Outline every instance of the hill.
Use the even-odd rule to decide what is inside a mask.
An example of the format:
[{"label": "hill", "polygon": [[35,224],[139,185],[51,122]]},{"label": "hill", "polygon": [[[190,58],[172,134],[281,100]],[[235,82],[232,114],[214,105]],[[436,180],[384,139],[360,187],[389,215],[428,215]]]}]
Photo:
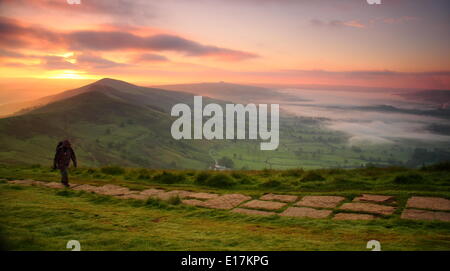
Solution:
[{"label": "hill", "polygon": [[77,147],[77,153],[83,163],[89,165],[119,164],[124,165],[137,165],[162,168],[175,168],[179,165],[197,168],[205,168],[212,161],[205,148],[208,144],[193,142],[187,144],[180,141],[173,140],[170,134],[171,116],[167,113],[171,104],[181,102],[189,103],[192,99],[189,94],[142,88],[117,80],[106,79],[78,89],[65,92],[47,99],[55,101],[48,104],[12,117],[0,119],[1,143],[0,161],[11,163],[50,163],[56,143],[63,138],[69,138]]},{"label": "hill", "polygon": [[224,82],[220,82],[216,83],[203,83],[187,84],[165,85],[158,86],[158,87],[169,90],[192,93],[204,96],[208,96],[217,99],[239,103],[254,103],[268,101],[275,101],[280,99],[292,101],[306,101],[306,100],[288,94],[282,93],[273,88],[269,88],[246,85],[228,83]]},{"label": "hill", "polygon": [[[15,115],[0,119],[0,164],[36,164],[51,165],[57,141],[67,138],[73,142],[81,164],[87,166],[119,165],[124,166],[170,169],[205,169],[216,161],[225,161],[235,169],[272,169],[303,168],[307,169],[320,168],[353,168],[368,165],[388,166],[397,165],[420,166],[448,159],[445,142],[439,145],[437,143],[391,138],[392,144],[362,144],[355,146],[348,144],[350,135],[327,128],[327,119],[286,115],[283,111],[280,120],[280,145],[276,151],[261,151],[259,140],[174,140],[170,133],[170,127],[174,119],[169,114],[171,107],[177,103],[193,104],[193,93],[137,86],[123,81],[105,78],[94,83],[34,101],[38,106],[26,109]],[[227,95],[240,91],[244,93],[245,89],[238,85],[224,83],[230,90]],[[255,100],[263,100],[267,98],[264,93],[258,96],[256,87],[253,93]],[[204,104],[213,102],[223,105],[225,102],[204,97]],[[217,90],[216,85],[210,85],[213,94]],[[427,155],[417,155],[426,151]],[[435,128],[441,130],[445,128],[439,127]]]}]

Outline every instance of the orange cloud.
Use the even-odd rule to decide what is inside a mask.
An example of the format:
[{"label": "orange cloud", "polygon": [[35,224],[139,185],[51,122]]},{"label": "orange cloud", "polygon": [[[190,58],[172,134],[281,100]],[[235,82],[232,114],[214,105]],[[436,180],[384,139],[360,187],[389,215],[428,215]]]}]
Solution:
[{"label": "orange cloud", "polygon": [[310,20],[310,22],[313,26],[323,27],[321,26],[336,27],[343,27],[341,26],[349,27],[362,28],[366,27],[366,25],[356,20],[346,21],[336,20],[324,21],[318,19],[314,19]]},{"label": "orange cloud", "polygon": [[93,31],[87,30],[81,31],[59,32],[37,26],[27,25],[12,19],[0,17],[0,34],[3,37],[0,43],[3,47],[14,48],[21,47],[39,49],[63,49],[77,51],[108,51],[131,50],[146,51],[150,52],[167,51],[177,52],[186,56],[203,57],[212,57],[220,60],[229,61],[241,61],[246,59],[258,57],[257,54],[210,45],[205,45],[195,41],[187,39],[177,35],[167,34],[158,34],[147,36],[141,36],[124,31]]}]

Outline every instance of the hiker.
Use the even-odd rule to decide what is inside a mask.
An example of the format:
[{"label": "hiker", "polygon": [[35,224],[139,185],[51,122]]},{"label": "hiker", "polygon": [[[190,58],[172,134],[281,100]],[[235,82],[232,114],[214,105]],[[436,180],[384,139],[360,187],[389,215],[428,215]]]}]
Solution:
[{"label": "hiker", "polygon": [[59,169],[61,173],[61,182],[64,186],[69,187],[68,177],[68,173],[67,170],[69,166],[71,159],[73,162],[73,164],[75,168],[77,167],[77,163],[75,153],[72,148],[70,143],[67,139],[63,141],[59,142],[56,148],[56,153],[54,159],[53,169]]}]

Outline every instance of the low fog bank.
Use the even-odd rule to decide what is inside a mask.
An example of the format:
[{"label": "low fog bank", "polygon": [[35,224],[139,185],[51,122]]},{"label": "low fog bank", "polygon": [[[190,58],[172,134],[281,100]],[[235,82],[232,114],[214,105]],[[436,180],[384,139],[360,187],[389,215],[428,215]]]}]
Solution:
[{"label": "low fog bank", "polygon": [[284,110],[297,115],[326,119],[325,124],[331,129],[345,132],[351,136],[349,143],[353,144],[372,143],[378,144],[391,143],[399,139],[407,139],[450,143],[450,115],[448,109],[441,109],[439,104],[435,104],[428,101],[415,101],[393,91],[368,92],[315,90],[297,89],[282,89],[278,91],[283,94],[296,95],[305,101],[287,101],[283,99],[277,101]]}]

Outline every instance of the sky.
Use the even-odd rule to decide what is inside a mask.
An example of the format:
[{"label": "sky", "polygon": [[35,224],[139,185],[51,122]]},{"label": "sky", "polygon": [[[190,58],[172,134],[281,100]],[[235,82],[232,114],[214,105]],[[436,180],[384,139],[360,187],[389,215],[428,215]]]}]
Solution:
[{"label": "sky", "polygon": [[[309,84],[393,88],[436,89],[450,89],[450,0],[381,0],[381,5],[369,5],[366,0],[168,0],[161,1],[137,0],[80,0],[81,4],[69,4],[67,0],[0,0],[0,88],[0,99],[14,99],[15,94],[32,97],[49,93],[61,85],[74,86],[79,82],[91,81],[106,77],[119,79],[143,85],[225,81],[233,83],[295,85]],[[38,85],[33,92],[20,91]]]}]

